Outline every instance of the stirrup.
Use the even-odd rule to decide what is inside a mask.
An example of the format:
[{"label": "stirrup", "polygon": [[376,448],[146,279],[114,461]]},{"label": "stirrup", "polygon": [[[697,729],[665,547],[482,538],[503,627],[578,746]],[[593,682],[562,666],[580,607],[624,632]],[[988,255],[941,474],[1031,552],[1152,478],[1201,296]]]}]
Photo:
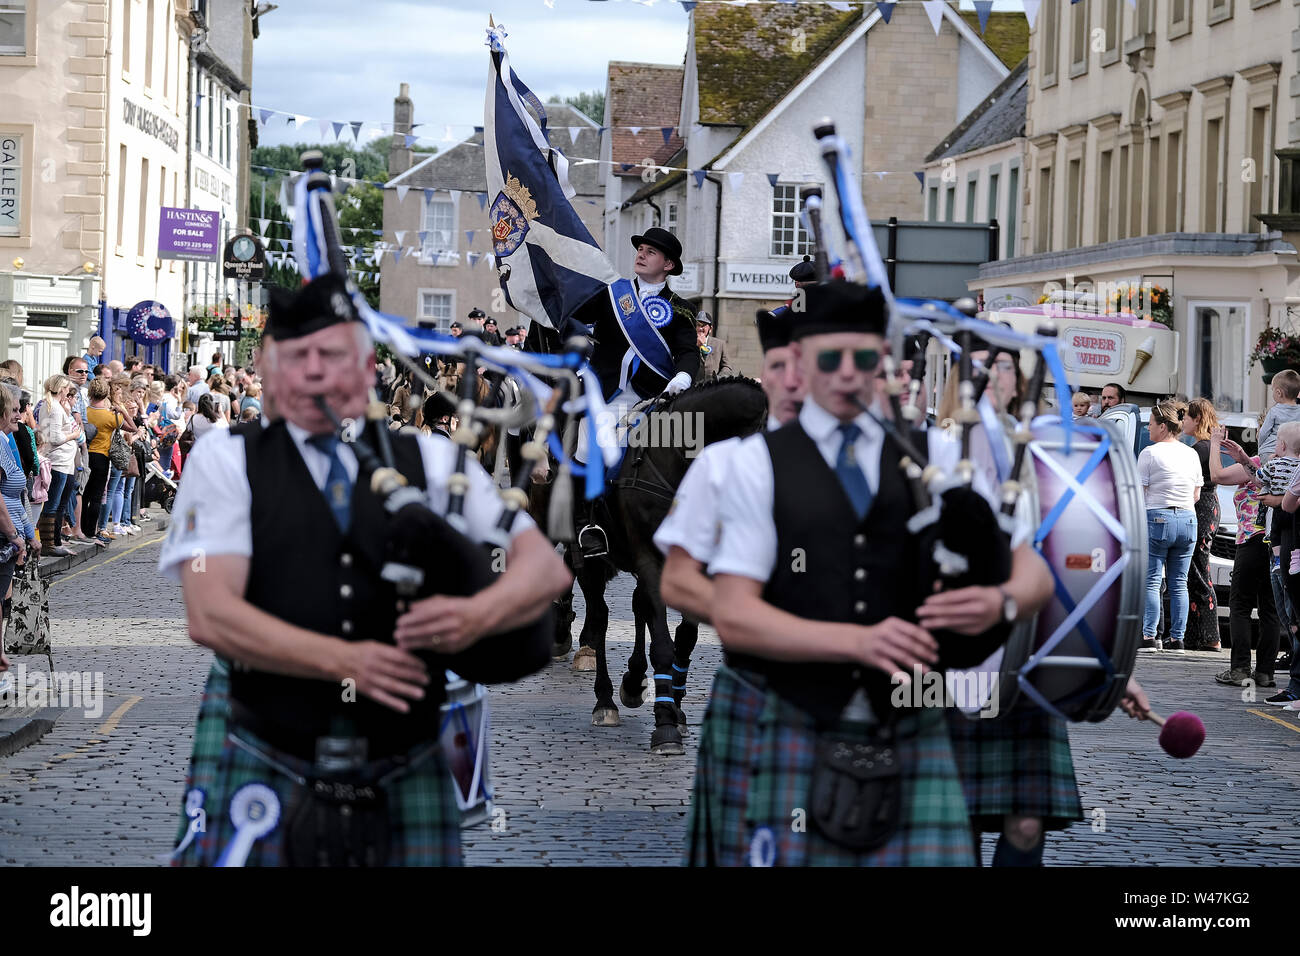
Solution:
[{"label": "stirrup", "polygon": [[595,558],[607,555],[609,550],[607,535],[602,527],[594,523],[589,523],[581,528],[578,534],[577,544],[583,558]]}]

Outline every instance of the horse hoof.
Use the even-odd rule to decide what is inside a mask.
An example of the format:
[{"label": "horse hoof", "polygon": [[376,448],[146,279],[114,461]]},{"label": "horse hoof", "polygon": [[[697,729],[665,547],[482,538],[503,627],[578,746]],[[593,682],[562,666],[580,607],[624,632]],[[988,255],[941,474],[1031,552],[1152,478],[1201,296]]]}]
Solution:
[{"label": "horse hoof", "polygon": [[621,721],[619,713],[616,707],[606,707],[598,705],[593,711],[592,718],[592,726],[601,727],[615,727],[620,725]]},{"label": "horse hoof", "polygon": [[591,647],[581,646],[577,651],[574,656],[571,666],[572,672],[589,672],[597,669],[597,661],[595,652]]},{"label": "horse hoof", "polygon": [[560,661],[567,659],[569,652],[572,648],[572,639],[568,638],[567,640],[554,642],[551,652],[551,657],[553,660]]},{"label": "horse hoof", "polygon": [[675,756],[684,754],[684,748],[680,733],[676,724],[658,725],[652,735],[650,753],[661,756]]},{"label": "horse hoof", "polygon": [[[630,708],[636,708],[641,706],[650,698],[646,695],[652,694],[649,678],[644,677],[639,679],[639,684],[635,683],[637,679],[625,673],[619,688],[620,699],[624,706]],[[635,685],[634,689],[630,689],[629,681]]]}]

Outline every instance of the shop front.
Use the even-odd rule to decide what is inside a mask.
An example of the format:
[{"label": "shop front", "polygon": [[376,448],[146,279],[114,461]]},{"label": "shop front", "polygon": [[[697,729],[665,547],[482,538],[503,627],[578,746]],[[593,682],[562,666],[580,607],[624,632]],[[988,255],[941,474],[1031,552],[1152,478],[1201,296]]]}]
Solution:
[{"label": "shop front", "polygon": [[122,361],[131,356],[138,356],[145,364],[161,366],[167,374],[172,373],[175,329],[170,311],[161,303],[149,299],[128,307],[111,306],[101,300],[100,307],[99,335],[107,343],[102,361],[118,360]]}]

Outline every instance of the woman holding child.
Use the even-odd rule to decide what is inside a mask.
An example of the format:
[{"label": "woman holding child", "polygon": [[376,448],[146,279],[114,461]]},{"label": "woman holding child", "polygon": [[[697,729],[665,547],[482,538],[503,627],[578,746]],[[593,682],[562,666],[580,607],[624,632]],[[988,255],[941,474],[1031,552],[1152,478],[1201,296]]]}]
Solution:
[{"label": "woman holding child", "polygon": [[1184,644],[1187,650],[1201,650],[1218,651],[1221,647],[1214,585],[1210,569],[1211,548],[1220,520],[1220,511],[1210,467],[1210,437],[1219,424],[1213,405],[1206,398],[1196,398],[1189,402],[1180,424],[1181,433],[1194,439],[1193,448],[1201,463],[1202,481],[1201,492],[1195,506],[1197,531],[1194,550],[1187,577],[1189,608]]}]

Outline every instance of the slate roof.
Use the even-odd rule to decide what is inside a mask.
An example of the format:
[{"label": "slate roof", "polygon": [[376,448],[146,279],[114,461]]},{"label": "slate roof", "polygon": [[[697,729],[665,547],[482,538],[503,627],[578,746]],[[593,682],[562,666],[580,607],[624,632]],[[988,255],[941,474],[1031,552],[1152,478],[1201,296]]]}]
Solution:
[{"label": "slate roof", "polygon": [[[385,184],[390,188],[400,185],[416,189],[429,188],[470,191],[486,191],[486,166],[482,147],[483,135],[476,132],[471,137],[411,168]],[[547,103],[546,107],[551,144],[559,147],[570,160],[577,158],[599,159],[599,131],[585,115],[568,105]],[[591,196],[604,194],[599,163],[571,164],[569,168],[570,182],[579,194]],[[572,144],[568,127],[581,127],[576,139]]]},{"label": "slate roof", "polygon": [[[611,159],[616,164],[639,164],[650,157],[656,165],[663,165],[683,147],[684,143],[676,128],[679,124],[684,70],[681,66],[610,61],[608,71],[607,92],[611,142]],[[626,170],[614,165],[615,175],[640,176],[641,166]],[[663,138],[662,127],[674,127],[667,144]],[[641,126],[639,133],[618,127]]]},{"label": "slate roof", "polygon": [[970,112],[926,158],[926,162],[932,162],[1002,143],[1025,134],[1028,87],[1027,58],[1020,62],[983,102]]},{"label": "slate roof", "polygon": [[[694,19],[694,50],[699,92],[699,121],[704,124],[748,126],[760,119],[861,20],[861,10],[855,6],[843,12],[824,4],[761,3],[738,7],[712,3],[699,5],[691,12]],[[796,30],[804,31],[802,49],[796,51]]]}]

